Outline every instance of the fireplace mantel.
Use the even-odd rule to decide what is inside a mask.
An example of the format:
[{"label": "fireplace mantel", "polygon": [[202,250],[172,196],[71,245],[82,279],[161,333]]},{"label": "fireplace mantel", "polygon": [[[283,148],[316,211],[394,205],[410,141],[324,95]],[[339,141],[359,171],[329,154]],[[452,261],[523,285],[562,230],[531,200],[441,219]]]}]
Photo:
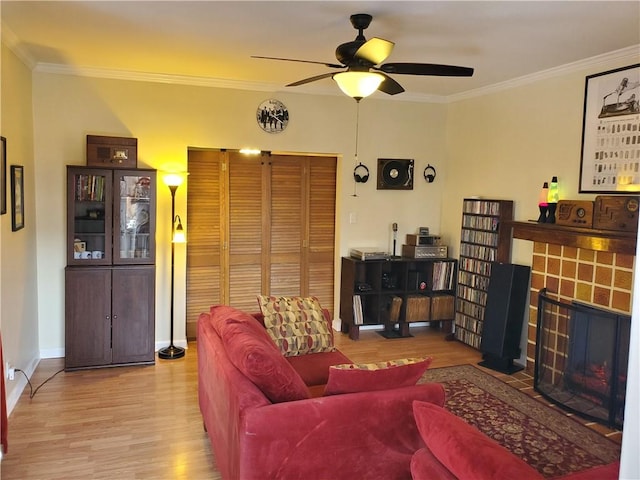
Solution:
[{"label": "fireplace mantel", "polygon": [[505,224],[512,227],[513,238],[528,240],[536,242],[555,244],[598,251],[635,255],[636,251],[637,232],[622,232],[565,226],[554,224],[544,224],[533,222],[526,222],[512,221]]}]

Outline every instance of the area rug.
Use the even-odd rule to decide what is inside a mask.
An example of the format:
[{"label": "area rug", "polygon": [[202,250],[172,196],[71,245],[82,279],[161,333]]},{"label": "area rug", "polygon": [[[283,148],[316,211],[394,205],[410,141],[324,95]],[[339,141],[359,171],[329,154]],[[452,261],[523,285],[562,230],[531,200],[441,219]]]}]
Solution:
[{"label": "area rug", "polygon": [[540,472],[545,477],[553,477],[587,469],[594,466],[607,464],[619,459],[620,446],[573,419],[497,379],[472,365],[462,365],[428,370],[418,383],[435,382],[443,384],[446,392],[445,408],[492,438]]}]

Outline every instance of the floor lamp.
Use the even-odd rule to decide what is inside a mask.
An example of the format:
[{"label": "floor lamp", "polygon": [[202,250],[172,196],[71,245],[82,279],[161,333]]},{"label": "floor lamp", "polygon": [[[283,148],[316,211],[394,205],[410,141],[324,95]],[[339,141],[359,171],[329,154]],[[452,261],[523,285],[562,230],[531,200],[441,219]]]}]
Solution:
[{"label": "floor lamp", "polygon": [[185,238],[184,231],[179,216],[175,216],[175,194],[178,187],[182,182],[182,176],[175,174],[165,176],[165,182],[168,186],[171,192],[171,219],[172,217],[171,258],[170,309],[170,345],[157,351],[160,359],[175,359],[182,358],[185,354],[185,349],[174,345],[173,341],[174,335],[174,270],[175,248],[175,243],[185,243]]}]

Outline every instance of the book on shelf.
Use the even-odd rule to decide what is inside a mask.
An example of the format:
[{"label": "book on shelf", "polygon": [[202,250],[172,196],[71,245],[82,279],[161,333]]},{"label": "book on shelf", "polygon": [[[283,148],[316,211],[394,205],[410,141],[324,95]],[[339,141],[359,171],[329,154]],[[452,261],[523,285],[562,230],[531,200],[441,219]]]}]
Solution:
[{"label": "book on shelf", "polygon": [[353,319],[354,325],[362,325],[364,322],[362,304],[360,295],[353,295]]}]

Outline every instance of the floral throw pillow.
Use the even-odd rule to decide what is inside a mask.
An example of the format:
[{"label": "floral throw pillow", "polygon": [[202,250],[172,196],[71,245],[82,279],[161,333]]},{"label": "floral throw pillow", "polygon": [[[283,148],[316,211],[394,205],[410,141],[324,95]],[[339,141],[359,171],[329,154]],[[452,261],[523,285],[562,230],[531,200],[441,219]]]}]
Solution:
[{"label": "floral throw pillow", "polygon": [[321,352],[335,351],[331,327],[324,316],[322,308],[316,297],[302,297],[270,296],[258,295],[258,303],[264,318],[264,324],[267,331],[282,353],[286,356],[295,356]]},{"label": "floral throw pillow", "polygon": [[421,357],[419,358],[408,358],[368,364],[343,364],[330,367],[328,381],[323,395],[330,395],[391,389],[415,385],[430,365],[433,357]]}]

